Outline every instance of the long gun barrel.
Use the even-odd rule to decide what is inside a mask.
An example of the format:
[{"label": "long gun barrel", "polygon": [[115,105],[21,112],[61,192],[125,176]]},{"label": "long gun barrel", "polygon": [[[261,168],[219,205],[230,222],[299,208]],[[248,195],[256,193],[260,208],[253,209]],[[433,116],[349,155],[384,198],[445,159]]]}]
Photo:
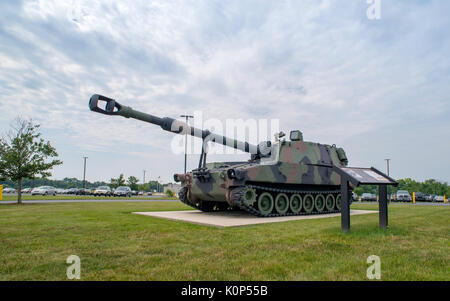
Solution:
[{"label": "long gun barrel", "polygon": [[[207,130],[202,130],[192,127],[181,121],[168,117],[159,118],[159,117],[134,110],[130,107],[122,105],[113,99],[101,95],[95,94],[90,97],[89,106],[90,110],[103,114],[110,115],[119,115],[128,118],[132,118],[159,125],[163,130],[178,134],[188,134],[202,139],[205,141],[212,141],[227,146],[252,154],[261,155],[261,153],[259,145],[254,145],[223,136],[212,133]],[[99,107],[99,101],[106,102],[104,110]]]}]

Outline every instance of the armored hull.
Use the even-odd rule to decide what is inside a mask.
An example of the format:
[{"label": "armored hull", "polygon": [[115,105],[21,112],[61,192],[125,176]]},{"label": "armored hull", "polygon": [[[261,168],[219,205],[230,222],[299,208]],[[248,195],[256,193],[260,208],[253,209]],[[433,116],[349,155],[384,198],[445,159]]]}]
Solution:
[{"label": "armored hull", "polygon": [[347,161],[344,151],[335,147],[311,142],[295,141],[280,141],[271,145],[271,156],[243,162],[222,162],[206,164],[205,168],[199,168],[186,174],[175,175],[175,179],[181,181],[183,187],[180,194],[180,200],[190,206],[203,211],[232,210],[241,209],[255,215],[267,217],[290,215],[335,213],[340,211],[340,176],[332,170],[333,165],[345,166]]}]

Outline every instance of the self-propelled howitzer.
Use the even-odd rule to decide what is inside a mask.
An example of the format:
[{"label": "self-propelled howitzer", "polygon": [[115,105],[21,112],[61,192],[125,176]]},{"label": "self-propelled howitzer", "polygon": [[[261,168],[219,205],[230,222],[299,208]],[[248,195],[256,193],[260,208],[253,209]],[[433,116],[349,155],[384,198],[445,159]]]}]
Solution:
[{"label": "self-propelled howitzer", "polygon": [[[335,146],[303,141],[303,137],[301,131],[291,131],[289,141],[283,138],[284,134],[280,133],[274,143],[268,141],[255,145],[218,135],[206,130],[197,129],[175,119],[167,117],[162,118],[134,110],[130,107],[124,106],[110,98],[95,94],[90,99],[89,106],[92,111],[108,115],[119,115],[124,117],[137,119],[158,125],[164,130],[178,134],[186,134],[201,138],[205,142],[210,141],[232,147],[251,154],[251,160],[240,162],[224,162],[206,163],[206,153],[203,149],[199,162],[198,168],[184,174],[175,174],[174,179],[182,185],[179,195],[180,200],[191,207],[204,211],[244,210],[258,216],[268,217],[275,216],[329,213],[339,212],[341,208],[340,183],[340,176],[333,170],[333,166],[345,167],[348,161],[344,150]],[[101,101],[105,105],[103,110],[99,105]]]}]

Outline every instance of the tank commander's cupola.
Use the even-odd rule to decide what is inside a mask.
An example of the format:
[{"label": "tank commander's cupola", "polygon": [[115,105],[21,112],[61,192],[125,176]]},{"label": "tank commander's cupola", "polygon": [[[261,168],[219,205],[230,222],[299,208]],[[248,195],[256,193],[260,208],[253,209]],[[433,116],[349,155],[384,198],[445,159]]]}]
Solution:
[{"label": "tank commander's cupola", "polygon": [[295,130],[290,132],[290,140],[293,141],[303,141],[303,137],[302,132],[298,130]]}]

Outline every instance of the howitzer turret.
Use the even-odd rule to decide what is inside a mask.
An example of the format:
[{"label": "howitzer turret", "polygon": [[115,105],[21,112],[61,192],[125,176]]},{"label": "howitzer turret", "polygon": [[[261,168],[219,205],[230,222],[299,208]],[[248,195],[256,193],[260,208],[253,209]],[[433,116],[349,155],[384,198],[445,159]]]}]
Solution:
[{"label": "howitzer turret", "polygon": [[[183,184],[178,196],[182,202],[194,208],[204,211],[244,210],[258,216],[269,217],[273,216],[296,215],[339,212],[341,208],[340,203],[340,176],[333,170],[333,166],[345,167],[348,161],[344,150],[335,146],[303,141],[303,137],[301,131],[290,131],[290,141],[286,141],[283,134],[278,135],[278,139],[273,144],[269,141],[254,145],[191,127],[185,123],[169,117],[162,118],[134,110],[130,107],[122,105],[113,99],[95,94],[90,99],[89,106],[92,111],[108,115],[118,115],[128,118],[132,118],[159,125],[163,130],[178,134],[186,134],[231,147],[252,154],[250,161],[238,162],[224,162],[206,163],[206,152],[202,151],[198,168],[184,174],[174,174],[174,180]],[[99,107],[99,101],[105,102],[104,110]]]}]

